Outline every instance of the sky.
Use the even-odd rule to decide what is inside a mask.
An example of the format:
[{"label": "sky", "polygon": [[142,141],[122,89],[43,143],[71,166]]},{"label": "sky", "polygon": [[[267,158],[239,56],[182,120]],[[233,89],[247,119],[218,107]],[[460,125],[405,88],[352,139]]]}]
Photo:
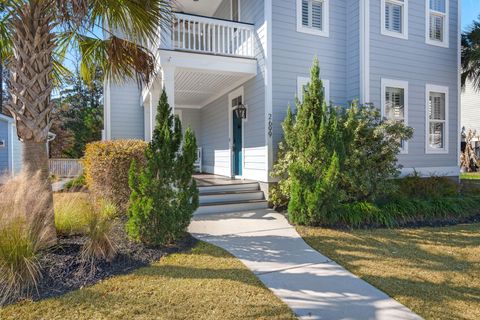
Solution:
[{"label": "sky", "polygon": [[465,30],[470,24],[471,26],[472,21],[476,19],[480,16],[480,0],[462,0],[462,29]]}]

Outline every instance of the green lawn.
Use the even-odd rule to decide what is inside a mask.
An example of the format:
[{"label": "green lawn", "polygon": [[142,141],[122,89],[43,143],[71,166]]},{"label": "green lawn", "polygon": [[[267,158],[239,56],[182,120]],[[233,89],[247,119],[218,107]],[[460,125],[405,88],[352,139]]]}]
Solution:
[{"label": "green lawn", "polygon": [[480,224],[471,224],[452,227],[392,230],[372,230],[338,231],[326,229],[301,227],[297,228],[299,232],[310,245],[402,303],[426,319],[480,319]]},{"label": "green lawn", "polygon": [[44,300],[36,303],[26,302],[0,309],[0,319],[162,319],[295,319],[291,310],[262,285],[260,281],[239,261],[221,249],[205,243],[199,243],[188,253],[170,255],[149,267],[138,270],[128,275],[111,278],[93,286],[76,291],[55,299]]},{"label": "green lawn", "polygon": [[480,172],[471,172],[467,173],[462,173],[460,174],[460,178],[464,180],[476,180],[480,179]]}]

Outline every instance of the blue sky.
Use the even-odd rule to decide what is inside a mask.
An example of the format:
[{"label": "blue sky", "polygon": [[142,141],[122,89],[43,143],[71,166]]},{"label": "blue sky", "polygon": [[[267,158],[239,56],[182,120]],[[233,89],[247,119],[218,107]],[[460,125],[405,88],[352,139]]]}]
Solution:
[{"label": "blue sky", "polygon": [[480,14],[480,0],[462,0],[462,29],[468,28],[467,27],[471,24],[473,20],[477,19]]}]

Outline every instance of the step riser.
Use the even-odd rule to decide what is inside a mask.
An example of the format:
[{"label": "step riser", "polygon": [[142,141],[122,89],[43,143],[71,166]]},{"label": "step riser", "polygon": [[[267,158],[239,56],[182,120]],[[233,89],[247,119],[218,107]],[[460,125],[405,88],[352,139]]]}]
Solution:
[{"label": "step riser", "polygon": [[237,193],[230,193],[215,195],[201,195],[199,200],[201,205],[212,203],[233,202],[249,201],[250,200],[264,200],[264,194],[260,191],[255,192],[241,193],[235,194]]},{"label": "step riser", "polygon": [[249,184],[227,185],[220,185],[204,187],[199,187],[199,195],[203,195],[211,193],[232,192],[241,191],[255,191],[259,190],[259,187],[258,183],[247,183]]},{"label": "step riser", "polygon": [[253,210],[266,209],[268,208],[268,202],[266,201],[255,203],[238,203],[221,205],[209,206],[202,206],[198,208],[194,215],[202,215],[220,213],[218,214],[232,212]]}]

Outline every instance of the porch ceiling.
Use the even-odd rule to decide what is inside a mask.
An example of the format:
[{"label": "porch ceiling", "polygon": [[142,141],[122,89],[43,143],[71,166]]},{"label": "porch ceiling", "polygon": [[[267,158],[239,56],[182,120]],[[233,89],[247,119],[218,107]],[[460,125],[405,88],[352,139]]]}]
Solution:
[{"label": "porch ceiling", "polygon": [[243,74],[237,74],[218,72],[207,72],[187,70],[178,69],[175,76],[175,106],[181,108],[200,108],[212,102],[244,82],[249,78]]},{"label": "porch ceiling", "polygon": [[187,13],[200,15],[207,16],[213,16],[222,1],[223,0],[201,0],[197,1],[191,0],[176,0],[173,4],[175,11]]}]

